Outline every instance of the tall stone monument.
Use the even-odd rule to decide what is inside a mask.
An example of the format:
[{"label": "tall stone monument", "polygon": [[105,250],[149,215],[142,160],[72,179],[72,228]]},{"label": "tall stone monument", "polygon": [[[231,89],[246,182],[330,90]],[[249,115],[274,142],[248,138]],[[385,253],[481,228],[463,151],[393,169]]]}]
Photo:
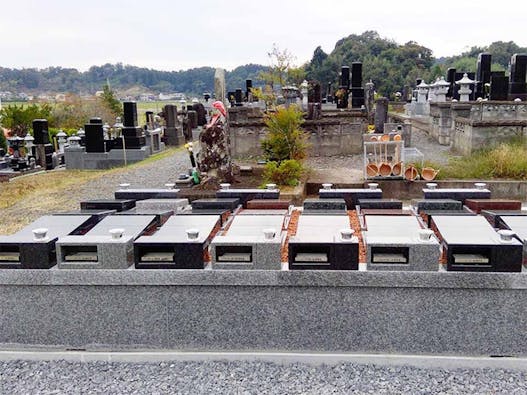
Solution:
[{"label": "tall stone monument", "polygon": [[226,93],[225,71],[224,69],[220,68],[216,68],[214,77],[214,81],[215,99],[221,101],[225,106],[227,103]]}]

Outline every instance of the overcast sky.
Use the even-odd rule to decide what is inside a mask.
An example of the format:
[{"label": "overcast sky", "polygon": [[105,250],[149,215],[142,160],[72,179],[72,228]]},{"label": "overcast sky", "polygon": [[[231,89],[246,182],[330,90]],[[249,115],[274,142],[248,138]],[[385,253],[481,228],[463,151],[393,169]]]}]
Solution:
[{"label": "overcast sky", "polygon": [[55,66],[74,67],[84,71],[91,66],[117,62],[163,70],[178,70],[203,66],[231,68],[248,63],[268,64],[267,53],[274,44],[295,54],[297,66],[311,59],[314,49],[320,45],[328,54],[334,48],[336,41],[351,34],[360,34],[367,30],[376,30],[382,37],[392,39],[401,44],[411,40],[432,49],[435,57],[457,54],[475,45],[487,45],[494,41],[515,41],[519,46],[527,47],[527,0],[496,1],[480,0],[401,1],[321,0],[183,0],[85,0],[0,0],[0,66],[22,68]]}]

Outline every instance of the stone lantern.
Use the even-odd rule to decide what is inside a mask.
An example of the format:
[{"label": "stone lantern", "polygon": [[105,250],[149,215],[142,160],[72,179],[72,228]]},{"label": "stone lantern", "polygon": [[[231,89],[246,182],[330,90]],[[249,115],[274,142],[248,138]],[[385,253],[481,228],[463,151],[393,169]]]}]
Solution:
[{"label": "stone lantern", "polygon": [[450,84],[449,83],[445,81],[444,77],[442,77],[435,83],[436,89],[435,96],[435,100],[438,102],[446,102],[446,95],[450,86]]},{"label": "stone lantern", "polygon": [[65,144],[67,140],[67,135],[63,130],[59,130],[59,131],[56,136],[59,148],[59,152],[64,154],[64,150]]},{"label": "stone lantern", "polygon": [[428,102],[436,101],[436,93],[437,83],[439,79],[438,77],[436,80],[436,81],[430,84],[429,87]]},{"label": "stone lantern", "polygon": [[466,102],[470,101],[469,96],[472,92],[471,88],[470,90],[470,85],[475,83],[474,82],[476,81],[469,79],[467,73],[464,73],[462,79],[457,81],[456,80],[456,84],[460,85],[458,92],[460,96],[460,102]]},{"label": "stone lantern", "polygon": [[422,82],[418,85],[417,86],[418,95],[417,99],[417,103],[426,103],[427,99],[427,95],[429,90],[429,85],[427,84],[423,81],[420,81]]},{"label": "stone lantern", "polygon": [[77,136],[73,136],[69,137],[67,141],[68,141],[70,149],[71,148],[80,147],[80,145],[81,137]]},{"label": "stone lantern", "polygon": [[34,138],[31,134],[28,133],[24,138],[25,145],[26,149],[26,157],[33,156]]},{"label": "stone lantern", "polygon": [[302,106],[304,110],[307,110],[308,104],[308,84],[307,80],[305,80],[301,83],[300,88],[300,92],[302,96]]}]

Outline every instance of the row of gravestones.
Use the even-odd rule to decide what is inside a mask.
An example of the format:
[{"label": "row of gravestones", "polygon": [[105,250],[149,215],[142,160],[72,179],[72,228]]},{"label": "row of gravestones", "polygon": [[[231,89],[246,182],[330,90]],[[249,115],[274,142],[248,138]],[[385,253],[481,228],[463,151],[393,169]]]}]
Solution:
[{"label": "row of gravestones", "polygon": [[[470,72],[466,73],[469,79],[476,81],[468,87],[473,91],[469,95],[469,100],[474,100],[480,98],[498,101],[504,101],[518,99],[527,100],[527,85],[526,81],[527,73],[527,54],[515,54],[511,57],[510,64],[510,76],[506,76],[504,71],[491,71],[492,55],[489,53],[480,53],[478,56],[476,73]],[[464,72],[458,72],[454,67],[447,70],[446,80],[450,85],[446,97],[452,99],[459,100],[461,95],[459,93],[460,85],[455,83],[463,78]],[[420,85],[423,79],[416,79],[416,85]]]}]

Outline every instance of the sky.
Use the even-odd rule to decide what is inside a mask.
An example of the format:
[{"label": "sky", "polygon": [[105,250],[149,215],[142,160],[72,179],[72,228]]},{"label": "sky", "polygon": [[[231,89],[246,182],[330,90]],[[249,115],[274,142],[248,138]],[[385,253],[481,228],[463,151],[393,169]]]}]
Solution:
[{"label": "sky", "polygon": [[482,0],[400,1],[314,0],[229,0],[221,1],[199,0],[158,0],[150,2],[143,0],[0,0],[0,67],[19,68],[72,67],[84,71],[94,64],[119,63],[162,70],[181,70],[202,66],[221,67],[230,70],[237,66],[252,63],[269,64],[268,53],[275,43],[281,50],[286,49],[295,56],[297,66],[310,60],[317,45],[329,54],[339,39],[369,30],[376,30],[381,37],[394,40],[401,45],[411,40],[431,49],[435,57],[455,55],[474,46],[484,46],[496,41],[514,41],[522,47],[527,47],[527,0],[511,0],[504,2]]}]

